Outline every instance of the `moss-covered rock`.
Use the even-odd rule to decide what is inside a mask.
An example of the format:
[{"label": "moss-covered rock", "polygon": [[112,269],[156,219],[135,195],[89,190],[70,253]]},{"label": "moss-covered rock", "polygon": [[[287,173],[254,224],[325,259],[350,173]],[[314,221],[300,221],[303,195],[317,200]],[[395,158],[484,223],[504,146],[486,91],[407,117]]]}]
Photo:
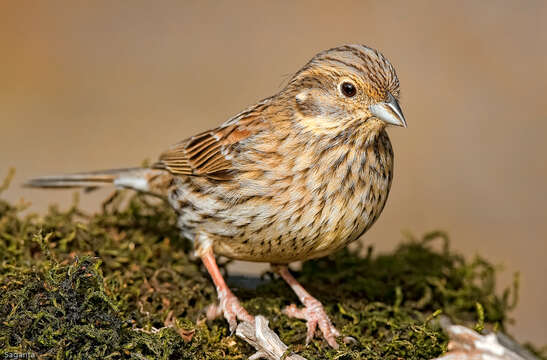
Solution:
[{"label": "moss-covered rock", "polygon": [[[204,308],[216,299],[214,287],[198,260],[190,258],[191,244],[179,237],[174,214],[167,205],[141,196],[117,192],[104,203],[102,213],[86,215],[75,204],[65,212],[53,206],[44,216],[20,215],[24,207],[0,200],[0,355],[27,354],[47,359],[244,359],[253,353],[253,348],[229,333],[226,322],[220,319],[208,324],[204,320]],[[303,345],[306,330],[304,322],[288,318],[280,312],[283,307],[298,300],[288,286],[268,273],[257,289],[234,289],[250,313],[266,315],[271,326],[294,351],[310,359],[431,359],[446,350],[447,339],[434,320],[442,312],[454,321],[481,328],[504,329],[508,311],[514,306],[515,290],[506,290],[502,296],[495,295],[495,268],[481,257],[468,261],[449,250],[446,235],[432,232],[420,240],[408,239],[391,254],[374,256],[370,248],[364,257],[362,249],[344,250],[322,259],[307,262],[296,276],[310,292],[322,301],[339,330],[357,341],[334,350],[319,338],[307,347]]]}]

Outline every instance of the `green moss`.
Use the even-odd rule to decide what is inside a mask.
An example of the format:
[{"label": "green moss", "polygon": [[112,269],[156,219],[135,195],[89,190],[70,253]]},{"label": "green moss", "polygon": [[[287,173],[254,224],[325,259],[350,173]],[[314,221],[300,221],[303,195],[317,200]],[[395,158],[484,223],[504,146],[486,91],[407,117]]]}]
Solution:
[{"label": "green moss", "polygon": [[[217,320],[209,324],[204,321],[204,308],[216,299],[214,288],[199,261],[190,258],[191,244],[179,237],[174,213],[163,203],[153,202],[143,196],[117,192],[104,203],[102,212],[91,216],[79,210],[76,203],[64,212],[53,206],[43,217],[20,214],[24,207],[0,200],[0,355],[12,353],[30,353],[48,359],[244,359],[254,352],[250,346],[230,334],[225,320]],[[356,342],[333,351],[320,339],[304,347],[305,323],[283,316],[281,308],[298,300],[284,283],[275,279],[263,282],[256,290],[235,289],[249,312],[267,316],[271,326],[293,350],[310,359],[428,359],[439,355],[446,349],[447,339],[434,320],[442,312],[457,322],[480,328],[504,329],[509,311],[515,304],[516,289],[506,290],[501,297],[495,295],[495,268],[480,257],[469,262],[450,251],[447,237],[441,233],[432,233],[419,240],[410,238],[391,254],[374,256],[370,248],[364,257],[362,249],[344,250],[325,258],[305,263],[301,271],[295,274],[307,289],[322,301],[342,334],[355,338]],[[266,272],[265,281],[274,277]]]}]

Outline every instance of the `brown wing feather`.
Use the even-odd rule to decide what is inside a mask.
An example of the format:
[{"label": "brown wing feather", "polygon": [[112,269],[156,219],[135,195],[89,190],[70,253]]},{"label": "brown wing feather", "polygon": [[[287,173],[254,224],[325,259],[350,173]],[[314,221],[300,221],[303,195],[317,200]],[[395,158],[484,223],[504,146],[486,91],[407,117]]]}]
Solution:
[{"label": "brown wing feather", "polygon": [[229,178],[233,170],[231,159],[234,155],[235,145],[248,137],[261,127],[261,112],[267,105],[267,100],[240,114],[216,129],[196,135],[179,143],[160,155],[159,161],[151,167],[165,169],[176,175],[184,175],[205,176],[219,180]]},{"label": "brown wing feather", "polygon": [[222,149],[222,139],[218,137],[217,131],[210,131],[190,138],[177,144],[173,147],[160,155],[159,161],[152,167],[165,169],[176,175],[185,175],[208,176],[214,178],[221,178],[226,175],[221,173],[222,170],[229,171],[231,163],[225,157],[221,155]]}]

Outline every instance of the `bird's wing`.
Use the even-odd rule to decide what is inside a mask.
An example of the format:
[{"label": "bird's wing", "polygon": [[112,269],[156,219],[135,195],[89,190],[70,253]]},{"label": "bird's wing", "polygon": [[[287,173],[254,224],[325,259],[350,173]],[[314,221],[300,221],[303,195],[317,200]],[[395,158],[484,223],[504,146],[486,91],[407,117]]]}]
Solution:
[{"label": "bird's wing", "polygon": [[219,180],[228,179],[233,172],[232,160],[236,153],[238,144],[252,135],[263,125],[261,111],[264,104],[263,102],[239,114],[216,129],[204,132],[180,142],[161,154],[159,159],[151,168],[164,169],[175,175],[183,175],[204,176]]}]

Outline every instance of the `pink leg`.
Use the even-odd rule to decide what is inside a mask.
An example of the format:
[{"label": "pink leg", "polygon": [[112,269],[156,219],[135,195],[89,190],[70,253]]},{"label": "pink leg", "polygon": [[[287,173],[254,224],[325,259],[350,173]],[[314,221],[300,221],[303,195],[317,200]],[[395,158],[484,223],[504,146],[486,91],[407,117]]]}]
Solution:
[{"label": "pink leg", "polygon": [[338,345],[335,338],[340,336],[339,332],[333,325],[326,313],[321,303],[304,289],[290,273],[287,266],[272,265],[274,271],[282,277],[293,290],[296,294],[305,308],[298,308],[293,304],[285,308],[284,312],[287,316],[302,319],[307,321],[307,330],[306,345],[310,342],[314,335],[316,329],[318,324],[324,337],[330,346],[336,349]]},{"label": "pink leg", "polygon": [[[220,305],[219,304],[218,312],[222,312],[229,324],[230,329],[233,333],[237,326],[237,319],[254,324],[254,317],[247,312],[240,304],[238,299],[230,290],[225,282],[216,262],[212,249],[204,252],[201,256],[202,261],[207,269],[216,287]],[[212,308],[213,310],[208,311],[208,318],[218,311]]]}]

